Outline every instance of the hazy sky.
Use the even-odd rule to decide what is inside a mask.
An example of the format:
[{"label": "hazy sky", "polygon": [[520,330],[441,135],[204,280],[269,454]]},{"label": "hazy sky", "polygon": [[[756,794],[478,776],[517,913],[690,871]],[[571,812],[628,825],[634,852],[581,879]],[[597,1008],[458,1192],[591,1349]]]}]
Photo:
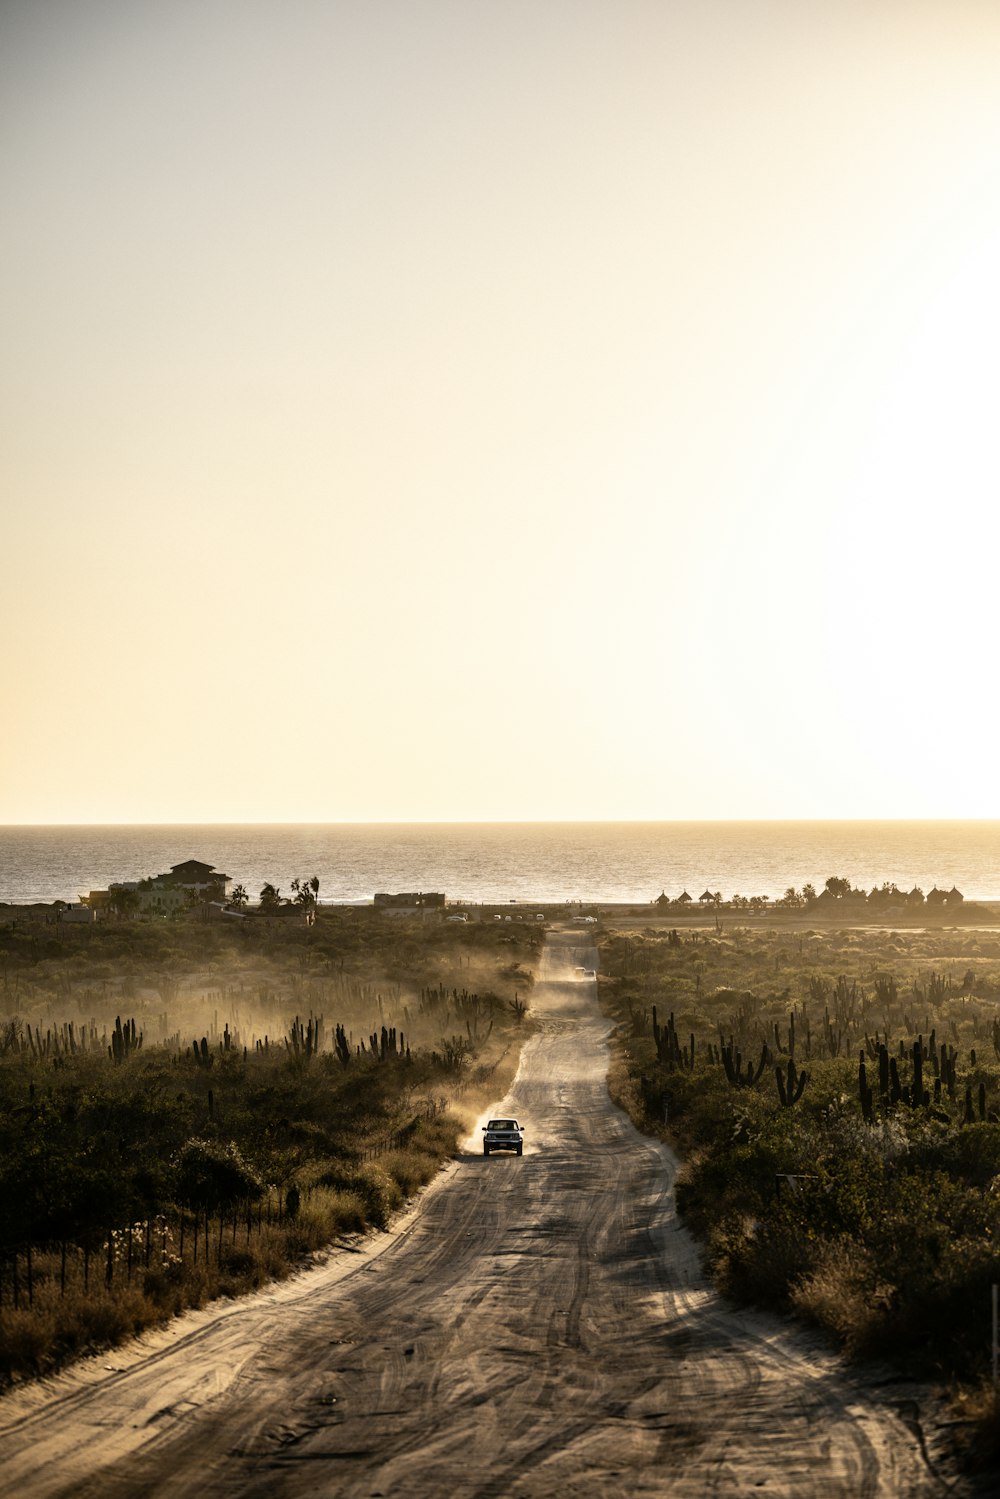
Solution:
[{"label": "hazy sky", "polygon": [[5,0],[0,9],[0,419],[1,822],[405,819],[1000,816],[996,722],[1000,331],[1000,7],[992,0],[357,0]]}]

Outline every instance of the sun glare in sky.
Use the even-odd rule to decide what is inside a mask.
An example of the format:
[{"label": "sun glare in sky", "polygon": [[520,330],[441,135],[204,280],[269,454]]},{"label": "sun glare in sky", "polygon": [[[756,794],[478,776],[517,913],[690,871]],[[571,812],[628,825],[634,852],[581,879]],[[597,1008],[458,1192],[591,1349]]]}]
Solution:
[{"label": "sun glare in sky", "polygon": [[203,0],[8,0],[0,12],[0,296],[3,300],[0,822],[1000,816],[993,741],[1000,321],[1000,11],[991,0],[515,0],[498,7],[453,0]]}]

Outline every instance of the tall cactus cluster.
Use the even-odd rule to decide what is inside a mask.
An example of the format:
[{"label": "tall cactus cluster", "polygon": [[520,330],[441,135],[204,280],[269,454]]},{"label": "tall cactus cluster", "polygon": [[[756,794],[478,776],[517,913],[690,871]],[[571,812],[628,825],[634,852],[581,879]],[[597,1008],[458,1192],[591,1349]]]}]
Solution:
[{"label": "tall cactus cluster", "polygon": [[121,1017],[117,1016],[108,1051],[109,1057],[118,1065],[142,1047],[143,1033],[137,1031],[134,1017],[122,1024]]},{"label": "tall cactus cluster", "polygon": [[661,1027],[658,1022],[656,1005],[652,1009],[652,1031],[659,1061],[670,1066],[692,1071],[695,1063],[695,1038],[692,1032],[686,1045],[681,1043],[676,1029],[674,1013],[671,1011],[666,1025]]},{"label": "tall cactus cluster", "polygon": [[[957,1047],[945,1043],[938,1045],[936,1031],[932,1029],[926,1044],[922,1034],[908,1047],[900,1041],[897,1056],[890,1053],[888,1039],[880,1041],[865,1037],[865,1046],[859,1051],[858,1090],[863,1117],[870,1123],[874,1120],[877,1102],[883,1113],[900,1105],[916,1109],[934,1109],[934,1116],[944,1122],[952,1119],[952,1113],[944,1108],[945,1098],[956,1102],[958,1091],[957,1069],[958,1055]],[[996,1111],[987,1111],[985,1083],[978,1083],[978,1116],[980,1120],[1000,1120]],[[962,1121],[968,1123],[976,1121],[971,1083],[966,1086]],[[877,1093],[868,1080],[867,1062],[877,1063]],[[904,1081],[899,1066],[908,1061],[910,1065],[909,1081]],[[976,1055],[973,1049],[970,1054],[970,1065],[976,1066]],[[933,1080],[930,1089],[925,1082],[928,1073]]]},{"label": "tall cactus cluster", "polygon": [[285,1042],[286,1049],[297,1057],[309,1060],[321,1049],[323,1035],[323,1016],[310,1016],[306,1025],[302,1023],[300,1017],[296,1014]]},{"label": "tall cactus cluster", "polygon": [[[369,1038],[369,1053],[380,1061],[385,1061],[391,1058],[403,1057],[410,1058],[410,1052],[402,1031],[397,1035],[396,1026],[388,1027],[382,1025],[380,1032],[372,1032]],[[363,1041],[358,1051],[365,1051]]]},{"label": "tall cactus cluster", "polygon": [[351,1046],[342,1023],[337,1023],[335,1027],[335,1054],[342,1065],[347,1066],[351,1059]]},{"label": "tall cactus cluster", "polygon": [[[356,1048],[357,1056],[367,1055],[380,1062],[398,1058],[409,1060],[411,1056],[410,1049],[402,1030],[397,1031],[396,1026],[383,1026],[369,1035],[367,1045],[363,1039]],[[343,1025],[338,1023],[335,1027],[334,1052],[341,1065],[345,1067],[350,1064],[355,1053],[350,1039]]]},{"label": "tall cactus cluster", "polygon": [[190,1054],[197,1065],[207,1069],[213,1065],[214,1057],[210,1050],[207,1037],[203,1036],[200,1042],[196,1039],[193,1041]]}]

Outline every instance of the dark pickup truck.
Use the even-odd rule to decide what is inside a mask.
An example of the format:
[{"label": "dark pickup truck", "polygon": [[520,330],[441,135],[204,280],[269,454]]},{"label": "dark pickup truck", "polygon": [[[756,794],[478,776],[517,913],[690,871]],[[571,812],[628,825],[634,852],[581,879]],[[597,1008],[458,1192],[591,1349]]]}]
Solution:
[{"label": "dark pickup truck", "polygon": [[518,1156],[522,1155],[523,1145],[523,1132],[516,1119],[501,1118],[490,1120],[483,1128],[484,1134],[483,1151],[485,1156],[489,1156],[493,1150],[514,1151]]}]

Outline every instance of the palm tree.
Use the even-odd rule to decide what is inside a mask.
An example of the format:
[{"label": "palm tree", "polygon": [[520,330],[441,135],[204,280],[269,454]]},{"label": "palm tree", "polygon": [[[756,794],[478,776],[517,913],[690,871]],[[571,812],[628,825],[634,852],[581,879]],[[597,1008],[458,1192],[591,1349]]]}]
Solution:
[{"label": "palm tree", "polygon": [[307,908],[314,907],[318,904],[319,879],[315,875],[310,879],[293,879],[290,886],[295,893],[295,903]]},{"label": "palm tree", "polygon": [[245,888],[242,884],[237,884],[233,889],[229,904],[237,909],[244,909],[248,902],[248,895]]},{"label": "palm tree", "polygon": [[260,910],[266,913],[271,912],[279,907],[282,903],[279,889],[267,881],[261,888],[259,900]]}]

